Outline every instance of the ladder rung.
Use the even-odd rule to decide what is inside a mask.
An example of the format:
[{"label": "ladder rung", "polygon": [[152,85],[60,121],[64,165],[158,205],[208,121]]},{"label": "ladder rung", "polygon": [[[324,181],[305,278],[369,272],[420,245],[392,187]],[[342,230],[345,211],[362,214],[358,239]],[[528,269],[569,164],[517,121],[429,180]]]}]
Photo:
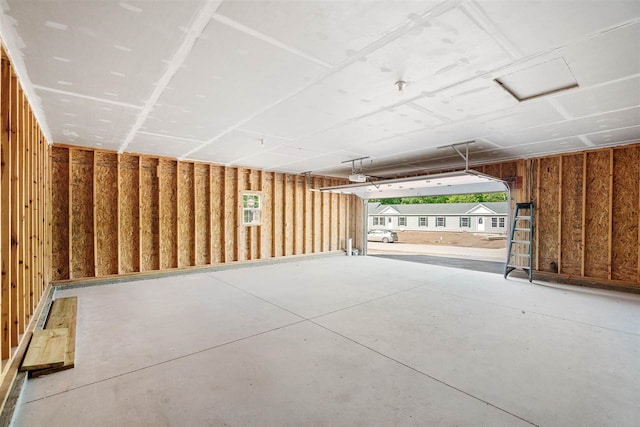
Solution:
[{"label": "ladder rung", "polygon": [[514,256],[519,257],[529,258],[531,256],[528,254],[512,253],[511,252],[510,256]]},{"label": "ladder rung", "polygon": [[529,228],[514,228],[515,231],[530,232],[531,232],[531,229]]},{"label": "ladder rung", "polygon": [[531,216],[516,216],[515,219],[518,220],[529,220],[529,221],[531,220]]},{"label": "ladder rung", "polygon": [[511,240],[512,243],[523,244],[530,244],[530,241],[526,240]]},{"label": "ladder rung", "polygon": [[526,270],[529,270],[529,268],[528,266],[524,266],[518,265],[507,264],[507,267],[514,268],[518,268]]}]

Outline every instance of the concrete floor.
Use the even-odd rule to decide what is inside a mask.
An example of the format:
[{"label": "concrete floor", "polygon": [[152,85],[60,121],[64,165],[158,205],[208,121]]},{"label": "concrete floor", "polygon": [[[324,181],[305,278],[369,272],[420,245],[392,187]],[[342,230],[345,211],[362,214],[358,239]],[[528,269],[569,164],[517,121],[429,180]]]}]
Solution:
[{"label": "concrete floor", "polygon": [[57,296],[78,295],[79,302],[76,368],[26,382],[13,423],[17,426],[189,426],[218,425],[267,426],[531,426],[640,426],[640,296],[597,290],[536,284],[516,279],[504,281],[500,275],[373,257],[332,257],[62,291]]}]

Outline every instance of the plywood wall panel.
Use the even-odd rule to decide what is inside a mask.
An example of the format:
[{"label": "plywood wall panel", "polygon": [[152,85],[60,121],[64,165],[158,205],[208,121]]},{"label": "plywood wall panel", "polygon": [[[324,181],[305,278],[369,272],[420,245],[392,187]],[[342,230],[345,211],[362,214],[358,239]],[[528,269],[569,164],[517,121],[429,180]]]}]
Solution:
[{"label": "plywood wall panel", "polygon": [[[322,251],[322,194],[316,191],[317,192],[313,192],[312,198],[313,206],[313,219],[312,223],[313,235],[313,253],[317,253]],[[313,179],[313,188],[317,189],[321,187],[321,180],[315,176]]]},{"label": "plywood wall panel", "polygon": [[118,211],[118,181],[117,154],[111,153],[95,152],[95,187],[101,189],[95,193],[96,237],[96,264],[97,270],[95,275],[110,275],[118,273]]},{"label": "plywood wall panel", "polygon": [[633,146],[613,150],[614,173],[613,177],[612,236],[612,279],[635,282],[638,277],[638,248],[640,243],[638,239],[638,221],[633,219],[638,218],[639,201],[640,163],[640,148]]},{"label": "plywood wall panel", "polygon": [[224,217],[225,255],[225,262],[229,262],[236,261],[238,256],[237,243],[238,201],[237,187],[238,171],[236,168],[225,168],[224,204]]},{"label": "plywood wall panel", "polygon": [[[254,260],[260,258],[261,244],[261,226],[252,226],[250,229],[250,239],[248,239],[248,246],[247,250],[249,255],[249,259]],[[254,170],[250,170],[249,175],[249,180],[250,182],[249,189],[254,192],[261,193],[261,171]]]},{"label": "plywood wall panel", "polygon": [[608,200],[609,196],[610,160],[610,152],[604,151],[587,153],[586,196],[585,229],[585,276],[600,278],[608,278],[608,248],[609,208]]},{"label": "plywood wall panel", "polygon": [[209,209],[210,203],[209,199],[210,195],[210,186],[209,165],[203,164],[195,164],[195,175],[196,179],[195,183],[196,201],[197,202],[195,215],[196,227],[196,240],[197,244],[196,253],[196,265],[204,265],[209,263],[211,242],[210,237],[210,213]]},{"label": "plywood wall panel", "polygon": [[[339,237],[339,227],[338,216],[339,208],[338,203],[339,195],[332,192],[330,196],[331,200],[330,225],[330,250],[337,250],[340,248]],[[333,181],[331,185],[339,185],[337,181]]]},{"label": "plywood wall panel", "polygon": [[139,271],[140,264],[139,259],[139,190],[138,157],[132,155],[122,154],[120,164],[120,228],[119,232],[120,252],[120,271],[124,273],[135,272]]},{"label": "plywood wall panel", "polygon": [[262,216],[261,236],[262,240],[261,248],[261,256],[263,259],[272,257],[273,255],[272,251],[273,243],[273,200],[272,196],[273,192],[273,174],[265,172],[263,181],[262,196],[263,207]]},{"label": "plywood wall panel", "polygon": [[[321,243],[321,251],[325,252],[330,250],[330,199],[331,193],[322,192],[321,195],[321,211],[322,209],[321,218]],[[322,187],[326,187],[329,185],[326,179],[322,179]]]},{"label": "plywood wall panel", "polygon": [[578,276],[581,274],[582,253],[582,226],[583,154],[579,154],[571,156],[564,156],[562,160],[562,194],[561,201],[562,205],[561,224],[561,268],[560,273]]},{"label": "plywood wall panel", "polygon": [[93,210],[93,152],[84,150],[73,150],[71,158],[71,251],[71,277],[76,278],[93,277],[95,273],[94,266],[94,250],[93,231],[94,227]]},{"label": "plywood wall panel", "polygon": [[178,165],[178,208],[178,248],[179,252],[178,257],[178,266],[181,267],[194,265],[195,249],[195,236],[193,226],[195,222],[194,201],[194,188],[193,171],[194,163],[189,163],[179,162]]},{"label": "plywood wall panel", "polygon": [[178,239],[177,230],[177,162],[165,159],[160,159],[158,171],[160,190],[160,230],[162,237],[160,244],[160,258],[162,262],[161,269],[177,268],[178,264],[177,239]]},{"label": "plywood wall panel", "polygon": [[51,172],[52,184],[56,191],[52,191],[52,199],[51,203],[52,213],[52,264],[54,267],[52,274],[52,280],[58,280],[69,279],[69,167],[69,150],[53,147],[52,150]]},{"label": "plywood wall panel", "polygon": [[558,264],[558,251],[559,209],[558,201],[559,195],[560,165],[560,161],[558,157],[540,159],[540,182],[545,184],[540,189],[536,219],[536,222],[540,238],[537,245],[539,251],[540,271],[557,272]]},{"label": "plywood wall panel", "polygon": [[272,211],[273,217],[272,221],[273,249],[273,256],[278,257],[284,256],[283,248],[284,230],[284,205],[283,201],[284,189],[284,174],[275,173],[273,180]]},{"label": "plywood wall panel", "polygon": [[285,257],[294,254],[295,229],[294,224],[295,219],[294,212],[294,192],[295,188],[294,183],[294,176],[289,175],[285,175],[285,183],[286,187],[285,192],[285,204],[286,208],[285,213],[285,228],[286,226],[285,235]]},{"label": "plywood wall panel", "polygon": [[250,229],[242,225],[242,210],[239,206],[241,206],[242,194],[249,189],[250,185],[248,175],[251,171],[243,168],[237,168],[237,177],[236,181],[237,185],[236,202],[238,205],[236,212],[237,223],[236,230],[237,245],[236,249],[237,253],[237,260],[242,261],[250,259],[250,242],[251,236]]},{"label": "plywood wall panel", "polygon": [[310,178],[305,177],[304,206],[304,222],[305,226],[304,243],[304,254],[313,253],[313,240],[314,236],[313,231],[313,194],[310,190],[312,187],[310,180]]},{"label": "plywood wall panel", "polygon": [[301,177],[297,176],[293,176],[294,182],[294,227],[295,231],[294,254],[298,255],[304,253],[305,234],[304,222],[305,218],[304,213],[304,177]]},{"label": "plywood wall panel", "polygon": [[140,198],[141,260],[140,271],[160,270],[160,255],[159,250],[160,242],[159,231],[160,233],[159,214],[159,193],[160,189],[157,175],[158,169],[158,159],[154,158],[143,157],[141,165],[140,190]]},{"label": "plywood wall panel", "polygon": [[225,199],[224,195],[225,175],[225,168],[222,166],[212,166],[211,171],[212,176],[211,183],[211,197],[212,199],[211,222],[212,256],[213,263],[221,263],[225,262],[225,256],[224,252],[225,248],[225,229],[224,225]]}]

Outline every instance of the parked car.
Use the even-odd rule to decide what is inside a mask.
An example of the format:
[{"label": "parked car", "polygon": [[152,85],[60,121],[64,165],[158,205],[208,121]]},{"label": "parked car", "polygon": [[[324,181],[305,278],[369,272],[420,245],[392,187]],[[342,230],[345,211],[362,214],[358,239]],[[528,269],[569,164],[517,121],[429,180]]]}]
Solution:
[{"label": "parked car", "polygon": [[391,231],[387,230],[382,230],[378,229],[376,230],[372,230],[368,232],[367,239],[369,241],[381,242],[386,243],[392,243],[398,241],[398,236],[396,232]]}]

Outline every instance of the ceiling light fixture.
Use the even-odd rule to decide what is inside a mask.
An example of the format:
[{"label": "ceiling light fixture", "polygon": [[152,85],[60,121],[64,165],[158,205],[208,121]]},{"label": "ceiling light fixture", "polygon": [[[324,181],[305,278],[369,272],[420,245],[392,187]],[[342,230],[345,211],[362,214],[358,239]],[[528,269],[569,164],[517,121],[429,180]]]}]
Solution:
[{"label": "ceiling light fixture", "polygon": [[402,80],[398,80],[400,81],[395,82],[395,86],[396,86],[400,95],[402,95],[404,92],[404,88],[405,88],[407,84],[406,81]]},{"label": "ceiling light fixture", "polygon": [[261,147],[264,147],[265,146],[264,141],[264,139],[258,139],[258,140],[260,143]]}]

